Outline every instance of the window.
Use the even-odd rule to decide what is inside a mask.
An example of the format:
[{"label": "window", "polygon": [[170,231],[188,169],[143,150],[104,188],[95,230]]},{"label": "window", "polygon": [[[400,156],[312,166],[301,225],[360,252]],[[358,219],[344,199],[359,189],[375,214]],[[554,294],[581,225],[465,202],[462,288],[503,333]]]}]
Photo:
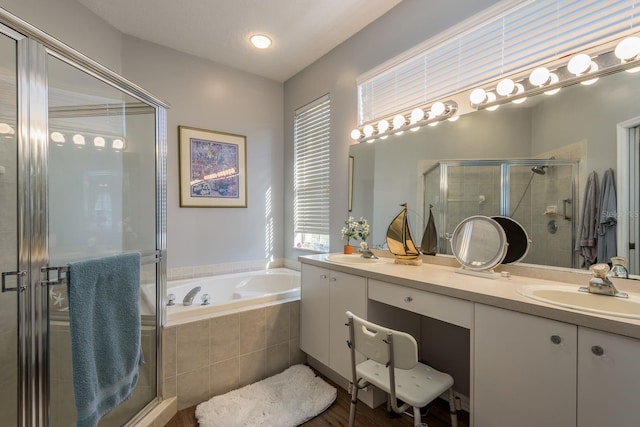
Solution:
[{"label": "window", "polygon": [[622,36],[624,32],[631,31],[640,24],[637,0],[531,0],[527,1],[512,1],[508,4],[501,3],[416,47],[410,51],[358,77],[358,119],[360,125],[391,116],[443,98],[468,89],[500,76],[512,74],[571,53],[578,49],[585,49],[608,39]]},{"label": "window", "polygon": [[323,252],[329,252],[330,160],[330,97],[326,95],[295,111],[294,123],[294,244],[296,248],[313,250]]}]

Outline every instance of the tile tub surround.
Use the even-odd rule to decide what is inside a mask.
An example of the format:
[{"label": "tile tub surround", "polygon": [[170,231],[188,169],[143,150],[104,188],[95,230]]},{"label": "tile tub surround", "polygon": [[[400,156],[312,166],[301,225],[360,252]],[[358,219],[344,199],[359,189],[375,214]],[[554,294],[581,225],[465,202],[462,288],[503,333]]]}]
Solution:
[{"label": "tile tub surround", "polygon": [[163,348],[164,398],[177,396],[179,410],[195,405],[212,397],[260,380],[280,372],[293,364],[306,363],[305,355],[299,349],[299,301],[293,301],[197,321],[164,328],[163,333]]}]

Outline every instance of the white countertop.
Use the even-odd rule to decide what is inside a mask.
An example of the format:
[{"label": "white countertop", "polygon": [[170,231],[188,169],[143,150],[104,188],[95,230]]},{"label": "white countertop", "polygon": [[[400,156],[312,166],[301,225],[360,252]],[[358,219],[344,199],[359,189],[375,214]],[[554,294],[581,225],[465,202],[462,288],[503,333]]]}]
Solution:
[{"label": "white countertop", "polygon": [[[491,279],[456,273],[456,268],[426,263],[416,266],[395,264],[393,258],[380,258],[380,262],[369,264],[350,264],[327,261],[327,254],[300,256],[300,262],[360,276],[414,288],[475,302],[529,314],[640,339],[640,319],[617,317],[567,308],[538,301],[520,294],[517,289],[523,285],[547,285],[564,286],[577,289],[575,284],[512,275],[510,278]],[[625,280],[613,282],[619,290],[640,296],[640,285],[635,287]],[[594,298],[614,298],[595,295]],[[588,285],[587,277],[584,286]]]}]

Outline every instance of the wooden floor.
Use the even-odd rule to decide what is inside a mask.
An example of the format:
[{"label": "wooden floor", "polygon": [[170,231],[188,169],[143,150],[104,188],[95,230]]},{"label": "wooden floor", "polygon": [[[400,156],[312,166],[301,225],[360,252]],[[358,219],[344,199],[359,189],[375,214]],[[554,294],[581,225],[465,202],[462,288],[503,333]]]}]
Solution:
[{"label": "wooden floor", "polygon": [[[360,402],[357,408],[356,427],[398,427],[402,426],[409,427],[413,425],[413,419],[407,415],[402,415],[395,418],[389,418],[384,404],[374,410]],[[348,426],[350,397],[344,389],[337,387],[338,392],[336,401],[325,412],[303,424],[304,427],[321,427],[330,426],[341,427]],[[450,419],[448,407],[448,403],[441,399],[437,399],[428,408],[427,415],[422,417],[422,422],[427,423],[429,427],[450,427]],[[178,412],[165,427],[194,427],[198,425],[195,416],[195,406]],[[458,411],[458,419],[459,427],[469,427],[469,413],[462,411]],[[331,381],[324,379],[330,383]]]}]

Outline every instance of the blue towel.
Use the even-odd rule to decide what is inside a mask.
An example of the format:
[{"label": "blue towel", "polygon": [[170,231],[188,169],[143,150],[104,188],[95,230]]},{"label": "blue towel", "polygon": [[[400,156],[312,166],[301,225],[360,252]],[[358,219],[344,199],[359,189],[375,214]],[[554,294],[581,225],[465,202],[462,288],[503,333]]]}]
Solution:
[{"label": "blue towel", "polygon": [[139,366],[142,362],[140,313],[139,304],[140,282],[140,254],[135,252],[92,260],[82,261],[69,264],[68,278],[69,282],[68,288],[74,392],[78,427],[96,426],[100,418],[130,396],[137,382]]}]

